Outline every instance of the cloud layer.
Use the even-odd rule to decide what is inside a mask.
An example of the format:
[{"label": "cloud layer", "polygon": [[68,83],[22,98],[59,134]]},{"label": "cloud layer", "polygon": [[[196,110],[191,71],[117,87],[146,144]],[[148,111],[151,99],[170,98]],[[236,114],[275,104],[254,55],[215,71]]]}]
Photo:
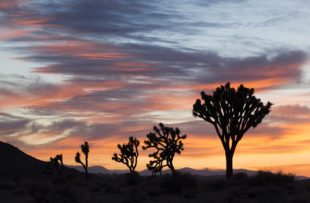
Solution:
[{"label": "cloud layer", "polygon": [[[303,143],[310,119],[310,105],[302,105],[308,101],[309,78],[305,78],[310,45],[305,38],[304,33],[310,34],[310,30],[301,25],[310,13],[303,9],[303,1],[296,1],[294,8],[289,1],[284,1],[280,11],[277,4],[256,3],[251,1],[169,1],[150,2],[137,0],[128,2],[123,0],[107,1],[83,0],[48,1],[30,0],[15,0],[0,2],[0,34],[1,44],[0,54],[7,52],[15,56],[7,61],[35,64],[25,74],[21,74],[17,66],[12,69],[15,74],[9,75],[0,72],[0,125],[1,139],[19,145],[45,159],[52,155],[47,154],[52,149],[63,149],[68,153],[83,140],[88,140],[95,145],[111,151],[118,142],[132,135],[141,138],[158,122],[163,122],[173,126],[178,126],[191,138],[184,156],[200,159],[217,156],[222,152],[212,127],[192,117],[191,112],[192,105],[201,90],[211,91],[219,85],[229,81],[234,85],[242,83],[257,90],[258,96],[265,102],[271,99],[270,92],[287,91],[287,95],[270,102],[282,101],[280,105],[275,105],[271,115],[262,125],[248,133],[249,140],[239,150],[245,154],[274,152],[278,154],[305,150]],[[248,8],[242,17],[238,8]],[[98,161],[96,163],[114,165],[107,161]],[[261,147],[259,139],[269,143]],[[289,96],[293,91],[298,93],[298,97]],[[205,149],[206,141],[214,144]],[[296,11],[296,6],[300,7],[301,16]],[[285,102],[288,96],[291,101]],[[292,147],[292,143],[296,143],[296,147]]]}]

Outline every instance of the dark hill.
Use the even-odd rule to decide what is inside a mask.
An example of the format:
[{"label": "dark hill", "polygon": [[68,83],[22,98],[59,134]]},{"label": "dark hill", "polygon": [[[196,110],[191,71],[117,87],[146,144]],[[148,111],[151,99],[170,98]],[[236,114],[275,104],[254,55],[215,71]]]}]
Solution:
[{"label": "dark hill", "polygon": [[[44,170],[46,167],[47,163],[43,161],[37,159],[25,153],[16,147],[4,142],[0,142],[0,161],[1,165],[0,170],[0,177],[5,178],[29,177],[36,177],[40,178],[41,177],[46,176],[46,174],[44,174]],[[79,173],[75,170],[70,168],[65,168],[65,172],[68,173]]]},{"label": "dark hill", "polygon": [[44,169],[46,165],[46,162],[44,162],[28,155],[23,152],[17,148],[9,144],[2,142],[0,142],[0,161],[1,165],[0,170],[0,176],[5,177],[23,177],[36,176],[42,174]]}]

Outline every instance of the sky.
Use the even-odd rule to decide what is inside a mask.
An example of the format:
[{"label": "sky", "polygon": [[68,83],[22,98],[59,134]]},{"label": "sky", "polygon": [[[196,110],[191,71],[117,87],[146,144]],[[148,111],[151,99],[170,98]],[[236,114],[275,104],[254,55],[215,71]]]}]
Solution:
[{"label": "sky", "polygon": [[[211,93],[217,87],[229,81],[235,87],[241,84],[256,90],[254,94],[265,103],[269,101],[273,103],[271,112],[258,127],[249,130],[238,145],[234,158],[234,167],[257,170],[264,169],[287,172],[310,176],[310,37],[310,4],[308,0],[257,1],[253,0],[186,0],[152,1],[136,0],[130,1],[111,0],[0,0],[0,140],[13,144],[31,155],[44,160],[59,153],[63,153],[65,164],[73,165],[75,154],[84,140],[90,143],[90,165],[99,165],[111,169],[125,169],[125,166],[111,160],[113,152],[117,152],[116,144],[126,142],[129,136],[135,136],[143,142],[147,133],[151,131],[153,126],[161,122],[171,127],[179,127],[182,133],[187,134],[184,152],[175,158],[175,168],[188,167],[200,169],[207,168],[225,168],[225,159],[222,147],[213,126],[192,115],[192,106],[202,90]],[[142,171],[149,159],[142,148],[137,169]]]}]

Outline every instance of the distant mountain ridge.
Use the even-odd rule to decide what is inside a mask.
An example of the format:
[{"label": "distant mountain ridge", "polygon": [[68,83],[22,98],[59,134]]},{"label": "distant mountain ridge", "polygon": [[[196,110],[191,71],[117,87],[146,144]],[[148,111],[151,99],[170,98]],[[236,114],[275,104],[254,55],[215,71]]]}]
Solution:
[{"label": "distant mountain ridge", "polygon": [[[110,175],[115,174],[123,174],[128,173],[128,170],[111,170],[106,168],[102,166],[91,166],[88,168],[88,172],[94,174],[106,174]],[[67,166],[74,169],[75,169],[81,172],[84,172],[84,168],[81,166],[73,165],[75,166],[71,165]]]},{"label": "distant mountain ridge", "polygon": [[[209,168],[203,169],[194,169],[187,167],[183,168],[176,170],[183,173],[189,173],[193,175],[208,176],[224,176],[226,172],[224,169],[207,169]],[[89,167],[89,172],[95,174],[109,174],[107,175],[116,174],[124,174],[130,172],[127,170],[111,170],[101,166],[91,166],[93,167]],[[235,169],[234,172],[237,173],[245,173],[251,176],[253,175],[257,172],[255,171],[244,169]],[[151,175],[150,171],[146,169],[142,171],[138,171],[140,175],[145,176]],[[80,166],[67,166],[82,172],[84,169]],[[163,174],[167,174],[170,173],[169,170],[165,170],[164,169]]]},{"label": "distant mountain ridge", "polygon": [[[188,173],[192,175],[203,176],[225,176],[226,172],[224,169],[208,169],[210,168],[202,169],[194,169],[187,167],[179,169],[176,170],[183,173]],[[130,172],[127,170],[111,170],[101,166],[91,166],[93,167],[89,167],[89,173],[96,174],[104,174],[108,175],[117,174],[125,174]],[[240,173],[244,173],[248,175],[248,176],[252,176],[256,174],[258,171],[251,170],[245,169],[234,169],[234,174]],[[139,174],[143,176],[149,176],[153,174],[148,170],[146,169],[142,171],[138,171]],[[67,167],[73,168],[81,172],[85,171],[84,170],[81,166],[69,166]],[[296,176],[296,180],[302,180],[309,179],[309,177],[303,176]],[[170,172],[169,170],[165,170],[164,169],[163,174],[169,174]]]},{"label": "distant mountain ridge", "polygon": [[[192,175],[203,176],[225,176],[226,172],[224,169],[211,169],[207,168],[203,169],[195,169],[187,167],[179,169],[176,170],[183,173],[188,173]],[[125,174],[130,172],[127,170],[111,170],[106,168],[102,166],[91,166],[93,167],[89,167],[89,173],[96,174],[103,174],[107,175],[118,174]],[[250,176],[256,175],[258,171],[251,170],[245,169],[234,169],[234,174],[240,173],[244,173]],[[148,170],[146,169],[142,171],[138,171],[139,174],[143,176],[149,176],[153,174]],[[69,166],[67,167],[73,168],[81,172],[84,172],[84,169],[80,166]],[[296,180],[302,180],[309,179],[309,177],[303,176],[295,176]],[[171,172],[167,169],[163,171],[163,174],[168,174]]]}]

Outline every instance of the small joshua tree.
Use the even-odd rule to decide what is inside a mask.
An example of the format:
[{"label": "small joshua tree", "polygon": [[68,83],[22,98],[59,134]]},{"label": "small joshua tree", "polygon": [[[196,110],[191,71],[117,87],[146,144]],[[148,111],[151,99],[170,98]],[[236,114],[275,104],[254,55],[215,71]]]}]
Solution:
[{"label": "small joshua tree", "polygon": [[89,147],[88,142],[83,142],[85,143],[81,145],[81,150],[85,157],[85,162],[83,163],[80,158],[80,153],[78,152],[76,153],[75,160],[76,162],[81,164],[84,169],[87,180],[89,178],[88,175],[88,161]]},{"label": "small joshua tree", "polygon": [[48,163],[47,167],[46,172],[54,175],[62,175],[63,173],[64,166],[63,162],[63,158],[62,154],[59,154],[54,157],[50,157],[50,161]]},{"label": "small joshua tree", "polygon": [[119,154],[115,153],[113,155],[112,160],[125,164],[128,168],[131,174],[133,174],[135,173],[135,169],[137,165],[138,157],[139,156],[138,147],[140,143],[138,139],[133,137],[130,137],[128,143],[122,144],[124,145],[118,144],[117,146],[120,151],[120,153]]},{"label": "small joshua tree", "polygon": [[176,153],[179,154],[184,150],[184,146],[182,140],[186,139],[187,135],[181,135],[179,128],[173,128],[165,127],[163,123],[159,123],[159,127],[154,126],[153,131],[146,135],[148,140],[144,141],[145,145],[143,148],[145,150],[149,148],[154,148],[156,151],[148,156],[151,157],[155,160],[151,160],[147,165],[148,170],[151,170],[155,174],[160,171],[161,174],[162,169],[167,166],[171,171],[174,176],[176,175],[176,171],[173,165],[173,160]]},{"label": "small joshua tree", "polygon": [[193,106],[193,116],[201,118],[214,126],[217,134],[220,139],[225,151],[226,161],[226,178],[232,177],[233,173],[233,156],[237,145],[247,131],[252,127],[254,128],[261,123],[263,119],[270,111],[272,105],[269,101],[265,106],[259,99],[254,96],[254,89],[247,88],[242,85],[240,85],[238,89],[231,88],[229,82],[224,86],[220,86],[211,94],[206,94],[203,90],[201,93],[201,100],[198,98]]}]

